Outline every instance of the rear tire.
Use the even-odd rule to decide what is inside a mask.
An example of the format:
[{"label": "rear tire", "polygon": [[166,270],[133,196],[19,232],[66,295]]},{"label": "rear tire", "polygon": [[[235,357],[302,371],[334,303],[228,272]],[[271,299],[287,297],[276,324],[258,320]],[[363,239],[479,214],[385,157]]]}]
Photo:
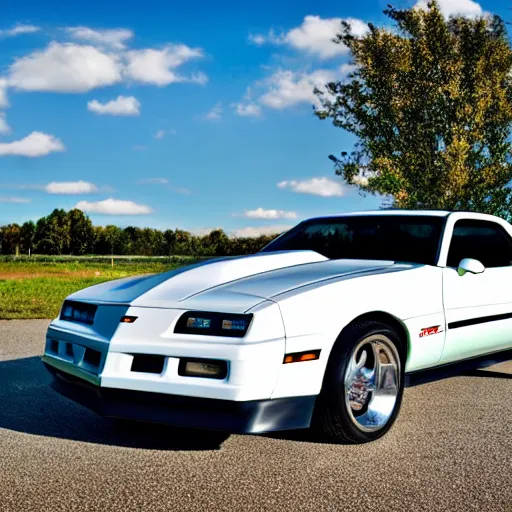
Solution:
[{"label": "rear tire", "polygon": [[389,431],[398,416],[402,401],[404,385],[404,370],[406,355],[406,345],[393,328],[383,323],[374,321],[366,321],[353,324],[344,330],[334,345],[327,366],[321,392],[318,397],[312,423],[313,429],[331,441],[342,443],[360,444],[376,440]]}]

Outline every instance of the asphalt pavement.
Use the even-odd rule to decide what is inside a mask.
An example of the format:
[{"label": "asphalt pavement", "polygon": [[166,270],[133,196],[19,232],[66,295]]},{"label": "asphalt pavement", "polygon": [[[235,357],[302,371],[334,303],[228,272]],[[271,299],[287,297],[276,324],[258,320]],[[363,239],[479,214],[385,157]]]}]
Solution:
[{"label": "asphalt pavement", "polygon": [[244,436],[175,430],[163,427],[143,425],[127,429],[61,397],[50,386],[51,379],[40,361],[48,321],[0,321],[0,508],[1,512],[20,511],[210,511],[422,511],[501,511],[512,512],[512,362],[506,362],[481,370],[414,382],[406,389],[400,416],[390,432],[377,442],[356,446],[326,444],[315,439],[306,431]]}]

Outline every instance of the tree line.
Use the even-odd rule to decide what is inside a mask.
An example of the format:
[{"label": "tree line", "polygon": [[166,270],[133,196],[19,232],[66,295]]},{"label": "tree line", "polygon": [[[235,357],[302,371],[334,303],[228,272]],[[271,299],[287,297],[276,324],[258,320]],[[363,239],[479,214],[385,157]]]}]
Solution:
[{"label": "tree line", "polygon": [[178,229],[174,230],[170,229],[164,231],[150,228],[129,227],[123,228],[114,225],[94,226],[91,220],[81,210],[73,209],[67,212],[62,209],[55,209],[50,215],[41,218],[36,222],[28,221],[20,225],[16,223],[0,226],[0,254],[5,255],[36,254],[55,255],[130,255],[153,256],[187,255],[198,256],[226,256],[250,254],[257,252],[278,235],[264,235],[257,237],[230,237],[220,228],[202,236],[196,236],[187,231]]}]

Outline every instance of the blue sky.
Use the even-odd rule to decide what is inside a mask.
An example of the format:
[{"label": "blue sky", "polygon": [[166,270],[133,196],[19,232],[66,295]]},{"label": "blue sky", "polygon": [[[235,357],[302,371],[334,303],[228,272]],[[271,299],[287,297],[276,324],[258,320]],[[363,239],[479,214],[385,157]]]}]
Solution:
[{"label": "blue sky", "polygon": [[[264,0],[254,3],[149,1],[129,3],[109,0],[27,1],[3,0],[0,33],[0,224],[37,219],[57,207],[67,209],[79,206],[95,223],[187,229],[197,233],[220,227],[233,234],[249,235],[282,230],[309,216],[378,207],[382,199],[360,196],[356,189],[344,186],[335,175],[328,154],[352,148],[353,138],[327,121],[319,121],[312,113],[312,87],[346,74],[349,57],[341,46],[329,42],[341,19],[351,19],[355,31],[365,31],[367,21],[379,24],[388,22],[382,12],[388,0],[271,2]],[[444,13],[460,12],[470,16],[486,11],[511,18],[506,1],[440,0]],[[415,1],[400,1],[398,5],[411,6]]]}]

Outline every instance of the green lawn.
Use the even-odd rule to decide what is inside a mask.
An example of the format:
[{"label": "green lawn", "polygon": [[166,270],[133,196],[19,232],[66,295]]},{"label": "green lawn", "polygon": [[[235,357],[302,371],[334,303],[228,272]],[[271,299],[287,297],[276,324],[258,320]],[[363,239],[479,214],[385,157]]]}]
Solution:
[{"label": "green lawn", "polygon": [[111,259],[91,258],[69,258],[36,257],[36,258],[0,259],[0,319],[18,319],[53,318],[57,315],[65,297],[71,293],[86,287],[106,281],[138,274],[164,272],[195,261],[191,258],[116,258],[112,268]]}]

